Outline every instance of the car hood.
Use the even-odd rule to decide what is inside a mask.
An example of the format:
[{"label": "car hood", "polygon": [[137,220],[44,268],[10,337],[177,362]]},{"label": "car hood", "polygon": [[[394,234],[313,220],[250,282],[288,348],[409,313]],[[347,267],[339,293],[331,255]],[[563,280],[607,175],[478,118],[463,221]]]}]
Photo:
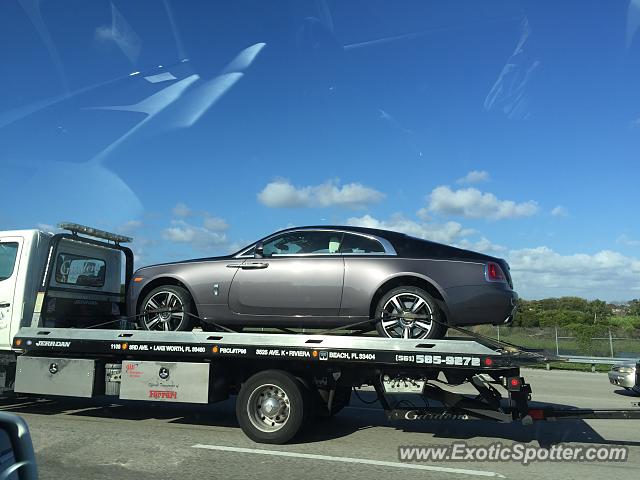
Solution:
[{"label": "car hood", "polygon": [[150,265],[139,268],[136,272],[141,272],[149,269],[153,269],[167,267],[173,265],[180,265],[194,263],[212,262],[219,261],[228,261],[234,258],[232,255],[228,255],[224,256],[208,257],[201,258],[178,261],[155,264]]}]

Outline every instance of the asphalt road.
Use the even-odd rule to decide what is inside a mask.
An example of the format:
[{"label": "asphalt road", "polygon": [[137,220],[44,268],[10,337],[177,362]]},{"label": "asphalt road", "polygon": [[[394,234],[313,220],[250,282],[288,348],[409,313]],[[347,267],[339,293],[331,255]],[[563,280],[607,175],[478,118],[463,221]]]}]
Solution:
[{"label": "asphalt road", "polygon": [[[426,423],[401,422],[391,424],[377,407],[363,404],[354,399],[351,406],[332,419],[319,420],[295,445],[271,446],[253,443],[241,433],[234,418],[232,401],[205,407],[182,406],[135,403],[115,405],[93,401],[28,399],[0,399],[0,408],[21,415],[30,425],[41,479],[123,479],[256,478],[299,479],[383,478],[396,475],[406,479],[507,478],[568,479],[638,478],[640,470],[640,421],[610,420],[539,422],[527,427],[517,424],[498,424],[479,421],[433,421]],[[498,441],[507,446],[519,441],[531,446],[549,447],[557,444],[625,446],[629,448],[629,460],[623,463],[591,462],[536,463],[525,466],[517,462],[426,462],[404,463],[398,460],[398,447],[409,445],[423,446],[448,445],[455,441],[463,441],[472,446],[487,446]],[[523,373],[533,387],[534,400],[582,407],[627,408],[640,399],[608,385],[606,374],[575,372],[528,370]],[[365,399],[372,399],[372,393],[364,392]]]}]

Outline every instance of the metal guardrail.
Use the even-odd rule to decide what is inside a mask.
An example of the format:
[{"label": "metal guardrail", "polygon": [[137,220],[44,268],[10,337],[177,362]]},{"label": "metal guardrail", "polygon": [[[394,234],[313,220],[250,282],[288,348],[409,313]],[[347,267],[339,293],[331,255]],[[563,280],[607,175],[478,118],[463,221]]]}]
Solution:
[{"label": "metal guardrail", "polygon": [[567,362],[572,363],[599,364],[608,364],[627,363],[631,363],[635,364],[640,359],[638,358],[608,357],[586,356],[558,355],[558,357],[566,360]]}]

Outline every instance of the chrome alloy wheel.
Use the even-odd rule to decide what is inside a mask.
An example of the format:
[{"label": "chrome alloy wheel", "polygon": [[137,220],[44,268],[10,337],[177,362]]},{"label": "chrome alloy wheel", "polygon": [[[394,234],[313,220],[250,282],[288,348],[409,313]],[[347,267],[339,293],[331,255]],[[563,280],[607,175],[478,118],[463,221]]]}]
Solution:
[{"label": "chrome alloy wheel", "polygon": [[156,313],[151,313],[143,316],[144,325],[147,330],[165,331],[176,331],[184,318],[184,307],[182,301],[175,293],[168,291],[161,291],[150,297],[144,307],[144,311],[152,311],[166,309],[166,312]]},{"label": "chrome alloy wheel", "polygon": [[400,293],[390,298],[385,304],[382,310],[381,323],[385,335],[391,338],[420,339],[427,337],[435,325],[432,320],[433,316],[433,312],[428,302],[420,296],[414,293],[407,292],[405,293]]},{"label": "chrome alloy wheel", "polygon": [[247,411],[249,419],[254,427],[264,432],[274,432],[280,430],[287,422],[289,418],[290,408],[290,401],[285,391],[276,385],[270,384],[266,384],[258,387],[252,392],[247,403]]}]

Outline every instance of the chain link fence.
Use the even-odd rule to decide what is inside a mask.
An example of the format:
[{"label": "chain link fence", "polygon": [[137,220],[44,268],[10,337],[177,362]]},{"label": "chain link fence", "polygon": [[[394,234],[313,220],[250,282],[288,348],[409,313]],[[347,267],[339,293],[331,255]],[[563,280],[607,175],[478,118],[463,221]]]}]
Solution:
[{"label": "chain link fence", "polygon": [[483,325],[472,328],[474,331],[483,335],[528,348],[542,349],[547,353],[562,356],[582,356],[628,358],[640,358],[640,330],[633,330],[604,328],[600,329],[594,334],[593,330],[581,331],[559,327],[539,328],[532,328]]}]

